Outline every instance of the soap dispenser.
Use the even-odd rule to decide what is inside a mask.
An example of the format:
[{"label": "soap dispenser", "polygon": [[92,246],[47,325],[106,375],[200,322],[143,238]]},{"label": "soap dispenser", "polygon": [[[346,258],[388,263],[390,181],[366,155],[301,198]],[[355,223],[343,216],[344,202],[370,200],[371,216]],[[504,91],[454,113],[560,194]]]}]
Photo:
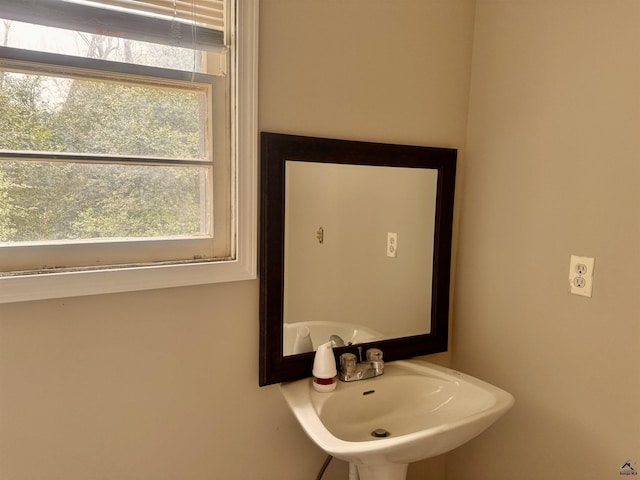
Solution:
[{"label": "soap dispenser", "polygon": [[313,386],[316,391],[321,392],[330,392],[336,389],[337,383],[337,372],[335,359],[333,353],[332,342],[327,342],[327,343],[320,345],[317,349],[314,360],[312,372],[313,376]]}]

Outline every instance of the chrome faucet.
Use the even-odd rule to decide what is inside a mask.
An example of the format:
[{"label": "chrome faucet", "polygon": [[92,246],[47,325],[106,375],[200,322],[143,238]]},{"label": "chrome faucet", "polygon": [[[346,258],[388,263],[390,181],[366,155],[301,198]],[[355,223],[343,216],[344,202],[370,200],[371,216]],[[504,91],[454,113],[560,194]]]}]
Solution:
[{"label": "chrome faucet", "polygon": [[384,372],[383,354],[381,350],[376,348],[367,349],[366,355],[367,361],[357,363],[357,358],[355,354],[349,353],[342,354],[340,357],[340,372],[339,376],[340,380],[347,382],[362,380],[371,378],[382,375]]}]

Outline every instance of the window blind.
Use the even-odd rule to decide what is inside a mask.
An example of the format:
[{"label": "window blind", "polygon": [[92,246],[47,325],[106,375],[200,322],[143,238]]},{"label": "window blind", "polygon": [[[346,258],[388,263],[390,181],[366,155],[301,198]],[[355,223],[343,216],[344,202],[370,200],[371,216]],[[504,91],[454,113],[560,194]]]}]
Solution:
[{"label": "window blind", "polygon": [[2,0],[0,4],[0,18],[118,37],[201,50],[215,50],[225,45],[224,25],[225,19],[224,0],[95,0],[91,1],[77,0]]},{"label": "window blind", "polygon": [[167,18],[175,18],[183,20],[187,22],[194,22],[202,27],[220,30],[224,30],[224,2],[221,0],[150,0],[93,0],[97,3],[103,4],[107,7],[117,7],[129,10],[136,13],[143,13],[154,15],[160,15]]}]

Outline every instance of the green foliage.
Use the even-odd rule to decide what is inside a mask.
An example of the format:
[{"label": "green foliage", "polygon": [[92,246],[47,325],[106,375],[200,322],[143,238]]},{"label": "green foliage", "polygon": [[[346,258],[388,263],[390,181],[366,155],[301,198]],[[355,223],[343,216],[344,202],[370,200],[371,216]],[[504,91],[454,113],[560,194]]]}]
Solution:
[{"label": "green foliage", "polygon": [[51,148],[51,136],[52,115],[47,105],[40,100],[42,88],[42,77],[10,74],[0,72],[0,119],[0,149],[13,150],[26,150],[45,151]]},{"label": "green foliage", "polygon": [[[205,168],[23,161],[0,159],[0,242],[92,238],[173,236],[200,233],[201,211],[204,207],[200,194]],[[0,74],[0,150],[16,150],[84,153],[125,156],[145,156],[175,158],[201,158],[200,96],[189,92],[83,80],[70,81],[64,98],[53,97],[51,80],[45,76]]]},{"label": "green foliage", "polygon": [[200,158],[203,154],[199,149],[199,97],[192,93],[145,87],[76,80],[71,87],[63,106],[56,115],[56,121],[52,128],[53,139],[59,151],[103,154],[184,158]]},{"label": "green foliage", "polygon": [[9,197],[10,182],[6,178],[4,172],[0,169],[0,242],[5,242],[12,238],[16,235],[16,229],[12,223],[12,219],[10,214],[12,206],[12,203]]}]

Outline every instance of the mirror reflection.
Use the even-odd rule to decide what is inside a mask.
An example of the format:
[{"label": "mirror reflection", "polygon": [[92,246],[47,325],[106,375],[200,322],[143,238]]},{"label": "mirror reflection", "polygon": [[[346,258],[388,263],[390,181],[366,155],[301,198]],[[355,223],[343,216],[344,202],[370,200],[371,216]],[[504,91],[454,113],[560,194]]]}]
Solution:
[{"label": "mirror reflection", "polygon": [[332,340],[339,346],[431,333],[431,296],[427,293],[432,291],[435,218],[438,178],[438,169],[308,162],[287,160],[285,166],[284,300],[283,309],[283,356],[313,351],[320,344]]}]

